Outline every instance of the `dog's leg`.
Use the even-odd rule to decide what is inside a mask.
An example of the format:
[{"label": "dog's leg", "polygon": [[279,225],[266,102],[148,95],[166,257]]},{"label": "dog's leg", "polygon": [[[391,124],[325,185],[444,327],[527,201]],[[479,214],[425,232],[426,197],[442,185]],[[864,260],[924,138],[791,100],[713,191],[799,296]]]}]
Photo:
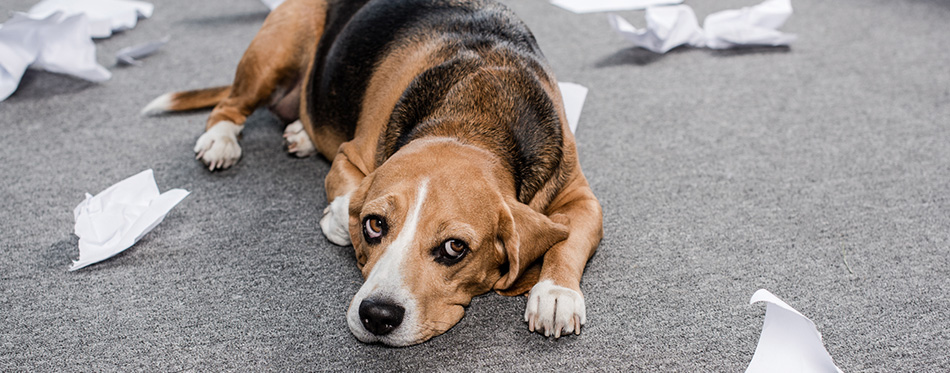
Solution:
[{"label": "dog's leg", "polygon": [[281,95],[295,91],[294,87],[300,83],[300,79],[313,56],[315,46],[323,30],[326,13],[326,0],[288,0],[269,15],[241,59],[229,95],[214,108],[207,121],[205,131],[198,140],[194,149],[198,158],[212,170],[228,168],[238,161],[242,153],[238,140],[246,119],[256,108],[269,101],[280,102],[283,97],[274,97],[275,92]]},{"label": "dog's leg", "polygon": [[586,322],[586,307],[580,287],[580,280],[587,262],[594,252],[602,237],[602,212],[601,207],[583,176],[577,176],[554,200],[548,209],[552,220],[567,225],[570,233],[569,237],[547,251],[543,259],[539,281],[530,291],[525,313],[525,320],[529,325],[529,329],[548,336],[553,335],[557,338],[563,334],[580,333],[581,326]]},{"label": "dog's leg", "polygon": [[330,169],[325,180],[325,187],[329,204],[325,209],[320,224],[325,236],[332,242],[341,246],[346,246],[351,244],[349,232],[349,213],[350,197],[358,187],[369,171],[357,157],[350,158],[347,154],[356,148],[350,143],[345,143],[340,146],[340,150],[334,158]]}]

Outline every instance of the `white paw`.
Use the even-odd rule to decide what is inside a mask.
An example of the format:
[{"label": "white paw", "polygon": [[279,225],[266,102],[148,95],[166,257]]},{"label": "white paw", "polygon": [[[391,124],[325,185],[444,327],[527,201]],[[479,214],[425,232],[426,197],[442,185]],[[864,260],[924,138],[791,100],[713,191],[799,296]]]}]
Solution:
[{"label": "white paw", "polygon": [[333,243],[342,246],[346,246],[351,244],[349,232],[349,213],[350,193],[336,198],[325,208],[323,217],[319,223],[326,238]]},{"label": "white paw", "polygon": [[566,335],[571,333],[580,334],[581,326],[586,323],[586,308],[583,295],[574,290],[553,284],[552,280],[544,280],[535,285],[529,293],[525,314],[525,320],[529,325],[529,330],[541,333],[547,337],[553,334],[555,338],[559,338],[562,334]]},{"label": "white paw", "polygon": [[194,150],[197,154],[195,159],[200,159],[204,164],[209,166],[209,170],[222,169],[228,168],[235,164],[241,156],[242,151],[238,143],[238,136],[243,128],[243,125],[239,125],[226,121],[222,121],[217,123],[200,136],[196,143]]},{"label": "white paw", "polygon": [[316,149],[310,139],[301,122],[298,120],[286,126],[283,136],[287,142],[287,149],[289,153],[291,153],[300,158],[307,157],[317,152]]}]

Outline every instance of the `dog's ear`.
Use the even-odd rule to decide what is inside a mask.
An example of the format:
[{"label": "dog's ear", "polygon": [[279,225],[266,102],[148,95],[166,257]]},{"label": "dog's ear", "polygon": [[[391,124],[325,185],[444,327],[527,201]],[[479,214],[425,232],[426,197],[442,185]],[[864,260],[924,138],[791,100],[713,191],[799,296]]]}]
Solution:
[{"label": "dog's ear", "polygon": [[529,289],[522,289],[524,281],[518,281],[535,261],[542,257],[551,247],[567,238],[569,234],[567,226],[553,221],[547,216],[533,210],[526,205],[516,201],[510,201],[503,205],[499,220],[497,234],[497,243],[499,254],[508,263],[508,269],[494,285],[494,289],[505,294],[517,295],[523,293]]}]

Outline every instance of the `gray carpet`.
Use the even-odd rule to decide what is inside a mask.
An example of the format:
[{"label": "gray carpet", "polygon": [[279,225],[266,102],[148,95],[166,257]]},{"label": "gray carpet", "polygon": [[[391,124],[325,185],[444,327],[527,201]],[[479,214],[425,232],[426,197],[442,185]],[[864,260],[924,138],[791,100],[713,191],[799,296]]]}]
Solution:
[{"label": "gray carpet", "polygon": [[[501,371],[740,371],[752,360],[766,307],[747,303],[754,290],[766,288],[814,320],[834,361],[845,371],[950,371],[950,34],[950,3],[940,0],[794,0],[795,13],[783,29],[800,35],[792,47],[717,51],[681,48],[662,56],[631,48],[610,30],[604,14],[574,15],[539,0],[508,1],[532,28],[560,78],[591,88],[576,137],[584,170],[605,209],[605,236],[584,277],[588,322],[581,335],[551,341],[528,331],[522,317],[525,298],[491,294],[474,299],[460,325],[422,345],[397,349],[359,343],[347,330],[343,311],[362,282],[350,249],[329,244],[316,225],[326,202],[322,183],[329,164],[320,158],[294,159],[283,152],[280,124],[266,111],[251,116],[243,138],[244,157],[234,169],[210,174],[195,160],[191,150],[207,111],[144,119],[137,113],[152,98],[168,91],[229,83],[240,56],[268,12],[259,1],[157,1],[155,15],[132,30],[97,42],[99,61],[108,66],[117,49],[171,35],[172,41],[140,67],[113,67],[114,78],[99,85],[45,72],[29,71],[17,92],[0,107],[0,371],[308,371],[312,370]],[[193,191],[154,231],[122,255],[77,272],[66,272],[78,252],[71,211],[84,196],[151,167],[162,191],[178,187]],[[757,0],[689,1],[701,19],[713,11],[755,4]],[[0,14],[29,8],[34,0],[4,0]],[[643,26],[643,12],[620,12],[635,25]]]}]

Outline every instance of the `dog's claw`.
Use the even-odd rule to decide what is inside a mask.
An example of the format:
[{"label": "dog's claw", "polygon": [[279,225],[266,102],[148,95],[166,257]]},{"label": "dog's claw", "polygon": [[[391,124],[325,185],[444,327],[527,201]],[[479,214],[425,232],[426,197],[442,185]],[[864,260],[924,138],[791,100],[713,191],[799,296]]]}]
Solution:
[{"label": "dog's claw", "polygon": [[204,164],[208,166],[209,171],[227,168],[235,164],[240,157],[242,152],[237,137],[240,133],[243,127],[226,121],[221,121],[211,127],[198,138],[194,150],[196,154],[196,159],[201,160]]},{"label": "dog's claw", "polygon": [[283,136],[287,145],[287,151],[292,154],[301,158],[309,156],[316,153],[316,149],[305,130],[301,122],[298,120],[288,125],[285,129]]}]

